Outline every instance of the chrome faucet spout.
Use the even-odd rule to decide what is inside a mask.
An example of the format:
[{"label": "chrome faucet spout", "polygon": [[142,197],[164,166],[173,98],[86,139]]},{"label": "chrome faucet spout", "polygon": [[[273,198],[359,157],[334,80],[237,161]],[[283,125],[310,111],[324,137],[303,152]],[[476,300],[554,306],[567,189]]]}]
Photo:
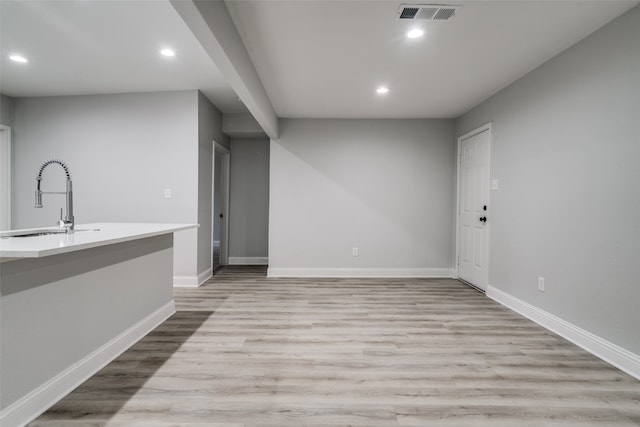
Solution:
[{"label": "chrome faucet spout", "polygon": [[[75,223],[73,211],[73,197],[71,175],[68,166],[62,161],[56,159],[52,159],[43,163],[36,178],[35,205],[36,208],[43,208],[42,199],[42,194],[66,194],[66,214],[63,219],[61,212],[61,217],[58,223],[59,227],[64,228],[67,233],[73,232]],[[59,165],[64,169],[66,176],[66,192],[45,192],[41,191],[42,173],[47,166],[54,163]]]}]

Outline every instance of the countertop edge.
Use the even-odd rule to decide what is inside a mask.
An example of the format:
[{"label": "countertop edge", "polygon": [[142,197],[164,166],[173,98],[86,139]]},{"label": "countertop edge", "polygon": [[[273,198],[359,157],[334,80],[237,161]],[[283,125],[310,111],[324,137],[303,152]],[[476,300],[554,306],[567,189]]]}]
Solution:
[{"label": "countertop edge", "polygon": [[[118,235],[111,237],[105,237],[104,239],[74,244],[67,246],[41,249],[27,250],[0,250],[0,258],[2,262],[14,261],[21,259],[29,259],[38,258],[94,248],[166,234],[187,230],[200,227],[198,224],[164,224],[142,223],[138,224],[132,223],[94,223],[92,224],[82,224],[77,227],[86,228],[100,228],[103,232],[114,233],[114,230],[102,230],[110,225],[117,227],[122,225],[131,226],[139,225],[145,227],[156,225],[161,228],[153,230],[137,232],[129,232],[124,235]],[[89,231],[92,233],[100,233],[99,232]]]}]

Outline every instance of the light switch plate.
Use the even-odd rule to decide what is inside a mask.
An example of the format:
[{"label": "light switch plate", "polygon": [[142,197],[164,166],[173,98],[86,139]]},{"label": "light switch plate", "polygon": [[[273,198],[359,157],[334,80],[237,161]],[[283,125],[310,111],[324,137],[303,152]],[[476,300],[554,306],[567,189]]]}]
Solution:
[{"label": "light switch plate", "polygon": [[171,199],[172,197],[172,193],[170,188],[166,188],[165,190],[164,188],[164,198],[167,199]]},{"label": "light switch plate", "polygon": [[499,180],[497,179],[492,179],[491,182],[491,190],[493,191],[497,191],[499,188]]}]

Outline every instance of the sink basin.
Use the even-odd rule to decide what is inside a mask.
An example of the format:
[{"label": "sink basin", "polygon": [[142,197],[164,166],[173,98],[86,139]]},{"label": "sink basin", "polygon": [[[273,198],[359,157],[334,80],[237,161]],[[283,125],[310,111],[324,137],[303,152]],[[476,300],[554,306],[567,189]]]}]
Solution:
[{"label": "sink basin", "polygon": [[11,237],[28,237],[48,235],[57,234],[64,234],[66,231],[59,229],[35,229],[33,230],[28,230],[8,231],[0,233],[0,237],[6,238]]},{"label": "sink basin", "polygon": [[[51,235],[62,234],[66,234],[64,229],[38,229],[32,230],[12,231],[0,232],[0,238],[27,237],[31,237]],[[73,232],[94,231],[101,231],[98,229],[77,229]]]},{"label": "sink basin", "polygon": [[29,237],[42,236],[56,234],[64,234],[64,232],[35,232],[31,233],[15,234],[8,236],[2,236],[5,237]]}]

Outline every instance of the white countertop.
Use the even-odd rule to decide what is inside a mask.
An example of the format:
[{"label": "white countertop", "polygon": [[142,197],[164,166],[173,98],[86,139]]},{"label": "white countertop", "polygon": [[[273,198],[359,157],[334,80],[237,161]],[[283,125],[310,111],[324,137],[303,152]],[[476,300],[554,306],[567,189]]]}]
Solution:
[{"label": "white countertop", "polygon": [[[198,224],[166,224],[144,223],[93,223],[76,225],[74,233],[64,234],[56,234],[28,237],[0,237],[0,254],[0,258],[34,258],[70,252],[150,237],[198,227]],[[26,232],[56,229],[53,227],[39,229],[19,230]],[[0,232],[0,236],[4,233]]]}]

